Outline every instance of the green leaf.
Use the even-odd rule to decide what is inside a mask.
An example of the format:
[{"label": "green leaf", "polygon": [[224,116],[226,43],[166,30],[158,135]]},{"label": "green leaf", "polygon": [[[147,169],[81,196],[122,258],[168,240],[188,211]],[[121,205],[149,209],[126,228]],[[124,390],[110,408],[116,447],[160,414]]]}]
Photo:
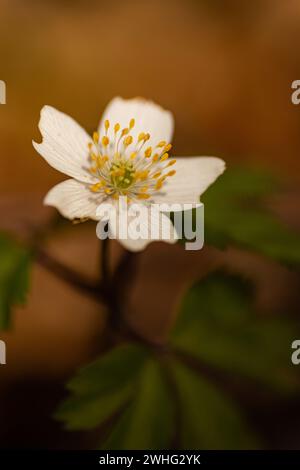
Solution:
[{"label": "green leaf", "polygon": [[278,185],[271,176],[247,169],[229,169],[217,181],[201,198],[205,206],[205,239],[207,244],[211,244],[223,248],[231,244],[255,251],[292,267],[300,266],[300,237],[268,211],[264,205],[264,200],[279,189]]},{"label": "green leaf", "polygon": [[143,369],[139,383],[135,393],[134,399],[128,408],[123,414],[102,447],[104,449],[116,450],[151,449],[165,449],[169,447],[171,442],[173,430],[173,406],[169,396],[168,390],[163,373],[159,364],[153,360],[149,360]]},{"label": "green leaf", "polygon": [[65,429],[72,430],[84,430],[96,428],[112,416],[128,402],[133,392],[133,388],[128,383],[121,388],[116,390],[112,390],[109,394],[100,395],[96,393],[92,393],[84,395],[75,395],[64,401],[56,413],[54,418],[65,422]]},{"label": "green leaf", "polygon": [[186,449],[250,449],[257,448],[257,442],[232,402],[226,396],[221,393],[210,383],[189,369],[179,363],[173,363],[172,369],[179,395],[182,410],[181,415],[181,426],[180,447]]},{"label": "green leaf", "polygon": [[295,391],[299,386],[299,382],[290,358],[291,350],[291,344],[294,338],[296,329],[283,318],[268,318],[257,315],[252,303],[251,286],[246,281],[234,276],[228,277],[221,273],[215,273],[195,285],[186,293],[181,306],[177,324],[173,332],[172,341],[176,348],[195,357],[208,364],[251,379],[282,391]]},{"label": "green leaf", "polygon": [[15,242],[4,235],[0,235],[0,329],[8,328],[10,324],[10,318],[11,308],[16,305],[24,305],[29,286],[29,271],[31,254],[20,246]]},{"label": "green leaf", "polygon": [[71,396],[62,403],[55,415],[56,419],[64,422],[66,428],[70,430],[89,429],[97,427],[114,414],[126,404],[132,396],[134,392],[136,379],[141,368],[147,356],[146,350],[141,347],[134,345],[122,345],[105,354],[99,359],[81,370],[76,377],[72,379],[68,385],[69,390],[72,392]]},{"label": "green leaf", "polygon": [[75,377],[71,379],[67,385],[68,389],[78,395],[85,395],[86,393],[95,392],[99,394],[108,393],[113,389],[121,387],[121,385],[134,379],[148,356],[148,351],[140,346],[132,344],[123,344],[113,349],[79,371]]}]

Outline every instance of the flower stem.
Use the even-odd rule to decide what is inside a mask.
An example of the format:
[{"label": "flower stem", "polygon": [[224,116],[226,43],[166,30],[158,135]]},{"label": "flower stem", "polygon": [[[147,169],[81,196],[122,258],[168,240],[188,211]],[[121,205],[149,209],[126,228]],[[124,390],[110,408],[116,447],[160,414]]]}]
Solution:
[{"label": "flower stem", "polygon": [[68,283],[75,288],[101,302],[106,302],[106,292],[103,286],[99,285],[92,281],[86,279],[86,277],[81,275],[81,274],[65,265],[58,260],[53,257],[47,252],[41,248],[34,248],[35,261],[57,277],[64,281]]},{"label": "flower stem", "polygon": [[102,247],[101,252],[100,266],[101,274],[101,282],[106,286],[108,286],[110,281],[109,257],[109,238],[107,238],[103,240],[102,239],[101,246]]},{"label": "flower stem", "polygon": [[37,243],[31,243],[30,249],[32,250],[35,261],[41,266],[59,279],[67,283],[78,291],[100,303],[106,305],[109,313],[108,322],[108,329],[115,335],[145,344],[159,350],[161,346],[155,342],[149,341],[132,328],[128,323],[124,317],[124,308],[128,294],[128,289],[136,273],[137,262],[138,254],[127,251],[125,251],[113,274],[110,273],[109,264],[109,239],[102,240],[100,261],[101,281],[90,279],[73,269],[67,266],[47,252]]}]

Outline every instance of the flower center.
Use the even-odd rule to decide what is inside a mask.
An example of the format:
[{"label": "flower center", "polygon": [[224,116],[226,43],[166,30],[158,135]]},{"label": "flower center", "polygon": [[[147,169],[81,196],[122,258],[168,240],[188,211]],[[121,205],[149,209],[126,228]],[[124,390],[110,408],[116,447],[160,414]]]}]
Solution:
[{"label": "flower center", "polygon": [[121,190],[125,190],[129,188],[132,184],[134,182],[135,170],[132,162],[124,160],[114,162],[111,166],[110,173],[111,177],[111,181],[114,187]]},{"label": "flower center", "polygon": [[101,137],[96,131],[93,136],[93,141],[89,143],[89,152],[90,166],[89,171],[95,178],[95,183],[90,186],[90,191],[113,197],[117,199],[120,195],[127,196],[128,200],[144,199],[148,199],[155,193],[161,190],[167,178],[173,176],[177,171],[168,169],[175,164],[176,160],[168,158],[171,145],[164,141],[158,142],[154,149],[150,146],[146,147],[146,143],[151,138],[149,133],[141,132],[135,140],[129,133],[135,125],[135,120],[131,119],[127,128],[121,129],[117,122],[112,129],[108,120],[105,121],[105,134]]}]

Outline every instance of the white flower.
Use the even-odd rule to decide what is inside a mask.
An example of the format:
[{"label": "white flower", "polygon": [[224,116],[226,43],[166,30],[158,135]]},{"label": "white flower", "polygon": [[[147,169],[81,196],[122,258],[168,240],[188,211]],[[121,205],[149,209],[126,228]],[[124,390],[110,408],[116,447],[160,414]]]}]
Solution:
[{"label": "white flower", "polygon": [[[140,98],[127,100],[117,97],[109,103],[102,117],[98,131],[91,137],[70,117],[49,106],[42,108],[39,126],[43,139],[41,144],[33,142],[34,147],[50,165],[71,178],[53,187],[45,197],[44,204],[56,207],[63,216],[69,219],[87,219],[100,220],[96,213],[100,203],[115,202],[121,196],[126,196],[129,204],[134,201],[146,205],[150,212],[151,203],[190,203],[195,204],[199,203],[199,197],[216,179],[225,169],[224,161],[214,157],[181,157],[176,160],[170,157],[171,144],[174,122],[172,114],[154,103]],[[143,249],[151,240],[138,240],[129,239],[120,241],[126,248],[135,251]],[[160,219],[174,231],[170,244],[177,240],[176,233],[168,216],[162,213]],[[154,220],[150,223],[160,223]]]}]

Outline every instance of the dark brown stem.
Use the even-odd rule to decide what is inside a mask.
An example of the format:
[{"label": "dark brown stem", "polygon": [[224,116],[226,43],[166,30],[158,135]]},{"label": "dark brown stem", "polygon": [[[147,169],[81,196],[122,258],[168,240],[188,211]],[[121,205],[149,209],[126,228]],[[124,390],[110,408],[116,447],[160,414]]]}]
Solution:
[{"label": "dark brown stem", "polygon": [[124,253],[122,258],[113,275],[111,284],[117,287],[119,297],[123,298],[125,293],[127,290],[137,271],[137,267],[138,253],[130,252],[126,250]]},{"label": "dark brown stem", "polygon": [[103,286],[96,282],[87,280],[86,278],[76,271],[68,267],[53,257],[47,252],[40,248],[36,248],[34,251],[35,257],[36,262],[65,282],[66,282],[83,293],[90,296],[95,300],[106,303],[107,301],[107,291]]},{"label": "dark brown stem", "polygon": [[101,241],[101,260],[100,258],[101,281],[105,286],[109,285],[110,281],[109,257],[109,238],[107,238]]},{"label": "dark brown stem", "polygon": [[124,294],[136,272],[137,260],[137,254],[126,250],[113,275],[110,277],[109,266],[109,238],[102,242],[102,248],[100,264],[101,272],[101,282],[93,280],[89,280],[78,272],[67,266],[55,258],[41,247],[35,246],[33,250],[35,261],[49,272],[79,291],[96,301],[106,305],[109,312],[109,328],[116,334],[128,339],[145,345],[156,351],[164,351],[164,346],[159,343],[154,342],[142,336],[127,323],[124,318],[123,306]]}]

